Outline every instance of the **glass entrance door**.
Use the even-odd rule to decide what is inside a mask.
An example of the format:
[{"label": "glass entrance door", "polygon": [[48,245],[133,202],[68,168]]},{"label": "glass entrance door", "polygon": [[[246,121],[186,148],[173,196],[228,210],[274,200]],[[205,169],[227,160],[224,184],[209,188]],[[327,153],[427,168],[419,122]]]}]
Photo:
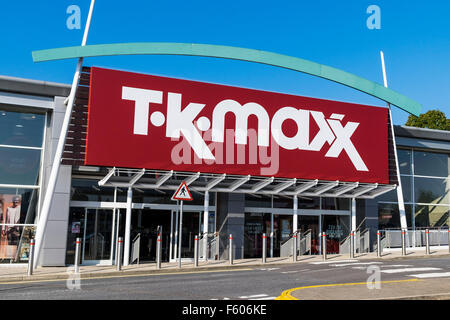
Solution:
[{"label": "glass entrance door", "polygon": [[84,224],[84,234],[82,262],[84,264],[96,264],[111,263],[113,258],[111,254],[113,250],[113,225],[114,217],[113,210],[97,209],[86,209]]},{"label": "glass entrance door", "polygon": [[274,214],[273,221],[273,257],[280,257],[281,249],[283,246],[290,247],[286,242],[291,238],[293,227],[292,229],[293,219],[293,215],[284,215]]},{"label": "glass entrance door", "polygon": [[[194,239],[195,235],[201,235],[202,221],[201,216],[202,218],[201,212],[197,212],[183,211],[182,232],[181,259],[194,259]],[[172,225],[171,236],[172,241],[171,244],[172,248],[171,253],[171,261],[176,261],[178,257],[179,231],[179,212],[173,210],[172,214],[172,218],[171,227]]]}]

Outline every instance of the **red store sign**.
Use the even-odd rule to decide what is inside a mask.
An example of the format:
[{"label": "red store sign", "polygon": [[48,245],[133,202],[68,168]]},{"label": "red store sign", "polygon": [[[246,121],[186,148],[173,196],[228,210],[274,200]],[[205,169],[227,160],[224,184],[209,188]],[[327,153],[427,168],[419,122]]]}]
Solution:
[{"label": "red store sign", "polygon": [[104,69],[93,67],[91,71],[91,80],[85,165],[154,169],[307,179],[353,181],[388,184],[388,110],[383,108],[213,84]]}]

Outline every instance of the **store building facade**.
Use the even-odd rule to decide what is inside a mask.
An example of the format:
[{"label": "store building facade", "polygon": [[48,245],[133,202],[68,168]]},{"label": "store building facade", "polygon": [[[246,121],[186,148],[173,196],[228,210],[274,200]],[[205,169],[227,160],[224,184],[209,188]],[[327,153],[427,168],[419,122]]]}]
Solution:
[{"label": "store building facade", "polygon": [[[76,131],[87,126],[86,92],[81,91],[72,120],[49,216],[39,264],[46,266],[62,266],[74,263],[74,240],[79,237],[83,242],[82,264],[113,264],[115,259],[117,237],[129,235],[127,262],[132,263],[133,240],[140,234],[140,260],[154,261],[157,226],[162,226],[163,242],[163,260],[170,261],[176,260],[179,205],[170,198],[182,180],[188,182],[195,201],[183,205],[182,258],[193,258],[193,235],[219,235],[217,257],[206,253],[207,258],[227,258],[226,238],[233,233],[236,258],[261,257],[262,233],[269,235],[269,256],[282,256],[282,246],[295,230],[310,231],[313,239],[311,253],[319,253],[319,232],[326,232],[331,242],[328,246],[329,253],[338,252],[340,243],[355,226],[369,228],[373,233],[380,229],[401,227],[394,184],[384,184],[329,181],[322,179],[299,179],[252,175],[225,174],[196,170],[186,170],[186,166],[171,170],[128,167],[113,164],[105,166],[86,165],[80,155],[84,157],[86,136]],[[27,261],[29,239],[34,235],[66,106],[65,102],[71,87],[67,85],[0,76],[0,174],[1,224],[0,263],[22,263]],[[448,227],[450,200],[448,193],[450,177],[450,132],[396,126],[395,131],[400,169],[409,228],[434,227]],[[131,218],[127,225],[127,215]]]}]

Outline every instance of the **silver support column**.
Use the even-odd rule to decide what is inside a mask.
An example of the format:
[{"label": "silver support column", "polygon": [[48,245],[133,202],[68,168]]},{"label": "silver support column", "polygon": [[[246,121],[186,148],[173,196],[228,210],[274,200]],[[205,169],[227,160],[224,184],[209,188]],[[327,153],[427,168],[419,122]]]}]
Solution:
[{"label": "silver support column", "polygon": [[429,255],[430,253],[430,240],[429,229],[427,229],[425,230],[426,240],[426,255]]},{"label": "silver support column", "polygon": [[377,232],[377,257],[381,257],[382,256],[381,239],[381,234],[379,230]]},{"label": "silver support column", "polygon": [[262,240],[262,263],[266,263],[266,254],[267,244],[266,246],[267,242],[267,238],[265,233],[263,233]]},{"label": "silver support column", "polygon": [[296,231],[294,231],[293,238],[293,246],[292,244],[293,250],[293,262],[296,262],[297,260],[297,240],[298,232]]},{"label": "silver support column", "polygon": [[355,256],[355,232],[353,231],[351,231],[350,236],[350,258],[352,258],[352,260]]},{"label": "silver support column", "polygon": [[233,265],[233,238],[231,233],[229,236],[229,264],[232,265]]},{"label": "silver support column", "polygon": [[183,213],[183,201],[181,201],[180,204],[180,212],[179,223],[178,242],[178,268],[181,268],[181,260],[182,242],[182,231]]},{"label": "silver support column", "polygon": [[81,242],[81,238],[76,238],[75,254],[74,271],[75,273],[79,273],[80,256]]},{"label": "silver support column", "polygon": [[[35,237],[36,241],[34,268],[38,267],[39,260],[44,238],[51,206],[55,190],[65,143],[70,122],[76,94],[83,62],[83,58],[79,58],[74,76],[66,110],[61,130],[51,168],[49,180],[46,187],[45,194],[41,209]],[[91,2],[85,29],[81,46],[85,46],[86,45],[89,32],[91,20],[95,3],[95,0],[91,0]]]},{"label": "silver support column", "polygon": [[204,206],[203,233],[203,256],[205,260],[206,261],[208,257],[208,235],[209,229],[208,231],[209,225],[209,191],[205,191],[204,200]]},{"label": "silver support column", "polygon": [[27,273],[29,277],[30,276],[33,274],[33,264],[34,256],[35,240],[33,239],[30,240],[29,249],[29,258],[28,265],[28,269]]},{"label": "silver support column", "polygon": [[324,231],[322,234],[322,254],[324,262],[326,259],[327,261],[327,243],[326,234]]},{"label": "silver support column", "polygon": [[157,269],[161,269],[162,248],[162,226],[158,226],[158,230],[156,248],[156,267]]},{"label": "silver support column", "polygon": [[406,254],[406,233],[405,229],[402,229],[401,232],[401,236],[402,252],[402,256],[405,256]]},{"label": "silver support column", "polygon": [[199,249],[198,242],[199,242],[198,235],[195,235],[194,240],[194,267],[198,267],[199,254],[198,249]]},{"label": "silver support column", "polygon": [[124,238],[120,237],[118,239],[118,256],[116,262],[117,260],[117,271],[121,271],[122,265],[122,261],[123,243],[123,239]]},{"label": "silver support column", "polygon": [[123,265],[128,267],[129,263],[130,254],[131,234],[131,225],[132,203],[132,198],[133,192],[132,187],[129,187],[127,193],[127,197],[126,216],[125,229],[124,250],[124,261]]}]

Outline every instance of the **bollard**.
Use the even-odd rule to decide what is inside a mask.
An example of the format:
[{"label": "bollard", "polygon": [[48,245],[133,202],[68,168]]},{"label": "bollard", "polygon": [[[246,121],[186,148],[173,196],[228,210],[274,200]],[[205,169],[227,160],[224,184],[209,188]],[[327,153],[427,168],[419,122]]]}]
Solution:
[{"label": "bollard", "polygon": [[233,265],[233,241],[232,234],[230,234],[229,237],[229,261],[230,265]]},{"label": "bollard", "polygon": [[406,244],[405,231],[406,230],[402,229],[401,234],[402,250],[402,256],[405,256],[406,254]]},{"label": "bollard", "polygon": [[28,273],[27,271],[28,276],[31,276],[33,273],[34,254],[35,241],[34,239],[30,239],[29,254],[28,269]]},{"label": "bollard", "polygon": [[122,264],[122,260],[123,244],[123,237],[119,237],[118,240],[118,248],[117,265],[117,271],[121,271]]},{"label": "bollard", "polygon": [[377,257],[381,257],[382,253],[381,242],[381,234],[379,230],[377,232]]},{"label": "bollard", "polygon": [[266,240],[266,235],[267,234],[263,233],[262,242],[263,247],[262,248],[262,263],[266,263],[266,244],[267,238]]},{"label": "bollard", "polygon": [[326,241],[327,239],[326,234],[324,231],[322,234],[322,250],[323,260],[327,260],[327,245]]},{"label": "bollard", "polygon": [[425,230],[426,242],[426,255],[429,255],[430,253],[430,244],[429,233],[429,229],[427,229]]},{"label": "bollard", "polygon": [[298,231],[294,232],[293,239],[293,262],[296,262],[297,260],[297,232]]},{"label": "bollard", "polygon": [[75,273],[79,273],[80,254],[81,242],[81,238],[76,238],[75,258],[75,266],[74,271]]},{"label": "bollard", "polygon": [[198,235],[195,235],[194,240],[194,267],[198,267]]},{"label": "bollard", "polygon": [[161,254],[162,252],[161,247],[162,241],[161,236],[161,232],[158,232],[157,238],[156,249],[156,267],[157,269],[161,269]]},{"label": "bollard", "polygon": [[350,234],[350,258],[354,259],[353,258],[355,257],[354,252],[355,254],[354,246],[355,242],[354,244],[354,232],[353,230]]}]

